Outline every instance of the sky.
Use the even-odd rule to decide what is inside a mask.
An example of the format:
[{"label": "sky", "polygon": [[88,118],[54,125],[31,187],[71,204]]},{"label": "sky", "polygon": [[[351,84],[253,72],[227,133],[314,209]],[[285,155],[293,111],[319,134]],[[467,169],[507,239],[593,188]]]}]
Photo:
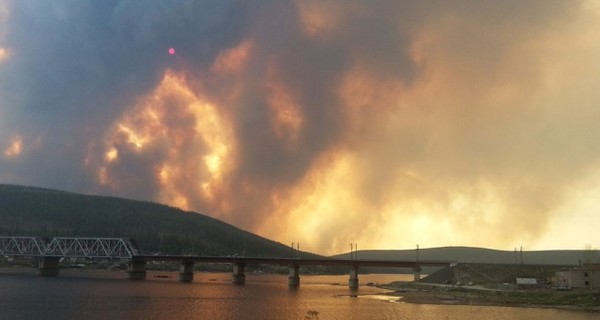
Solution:
[{"label": "sky", "polygon": [[205,214],[285,244],[300,243],[300,249],[325,254],[348,252],[352,243],[360,249],[406,249],[445,246],[476,246],[506,250],[580,249],[600,246],[597,230],[600,224],[600,1],[551,0],[505,1],[325,1],[71,0],[0,0],[0,183],[30,185],[83,193],[154,201]]}]

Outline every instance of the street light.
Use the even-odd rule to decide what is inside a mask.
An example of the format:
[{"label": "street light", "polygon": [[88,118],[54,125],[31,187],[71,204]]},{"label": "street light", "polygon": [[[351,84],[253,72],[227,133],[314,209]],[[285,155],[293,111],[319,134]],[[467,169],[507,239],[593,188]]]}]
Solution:
[{"label": "street light", "polygon": [[356,243],[350,243],[351,250],[350,251],[350,260],[357,260],[358,256],[357,255],[357,250],[358,244]]}]

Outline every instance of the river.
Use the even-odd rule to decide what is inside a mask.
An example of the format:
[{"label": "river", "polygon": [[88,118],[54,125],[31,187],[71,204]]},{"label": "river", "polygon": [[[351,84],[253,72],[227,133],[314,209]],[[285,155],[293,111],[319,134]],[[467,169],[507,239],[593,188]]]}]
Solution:
[{"label": "river", "polygon": [[[385,290],[363,285],[355,293],[347,288],[347,276],[313,276],[301,275],[301,286],[295,289],[287,288],[287,275],[248,275],[244,286],[230,284],[230,274],[196,273],[193,283],[181,283],[176,281],[177,273],[149,272],[146,281],[127,281],[125,272],[62,270],[59,277],[52,278],[38,277],[33,269],[0,269],[0,319],[14,320],[41,319],[141,319],[145,320],[186,319],[326,319],[409,319],[414,320],[437,319],[559,320],[567,319],[574,320],[598,319],[597,313],[548,309],[476,306],[409,304],[384,295]],[[360,275],[361,284],[411,279],[406,275]]]}]

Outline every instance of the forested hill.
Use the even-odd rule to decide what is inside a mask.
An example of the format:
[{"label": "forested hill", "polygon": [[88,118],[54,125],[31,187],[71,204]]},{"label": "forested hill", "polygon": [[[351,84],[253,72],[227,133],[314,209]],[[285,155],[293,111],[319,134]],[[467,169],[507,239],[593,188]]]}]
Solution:
[{"label": "forested hill", "polygon": [[[40,188],[0,184],[0,236],[32,236],[127,237],[135,240],[143,253],[223,255],[232,255],[288,257],[294,255],[288,246],[261,237],[210,217],[197,213],[185,211],[160,204],[112,197],[92,196]],[[600,263],[600,254],[599,250],[565,250],[516,252],[464,247],[426,248],[419,251],[419,259],[424,260],[446,260],[467,263],[491,263],[560,264],[574,264],[590,262]],[[360,259],[392,260],[416,260],[416,250],[371,250],[357,252]],[[335,256],[335,258],[349,258],[348,254]],[[317,257],[315,255],[303,252],[302,256]]]},{"label": "forested hill", "polygon": [[130,200],[112,197],[91,196],[40,188],[0,184],[0,235],[33,236],[126,237],[133,239],[144,253],[159,252],[165,254],[233,255],[290,257],[292,253],[289,247],[245,231],[223,222],[198,213],[188,212],[175,208],[155,203]]}]

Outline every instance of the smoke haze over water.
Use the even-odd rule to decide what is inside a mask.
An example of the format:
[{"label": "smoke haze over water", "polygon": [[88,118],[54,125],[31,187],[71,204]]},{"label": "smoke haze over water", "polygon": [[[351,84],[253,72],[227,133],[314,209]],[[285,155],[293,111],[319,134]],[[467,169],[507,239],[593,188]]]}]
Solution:
[{"label": "smoke haze over water", "polygon": [[563,247],[578,248],[594,243],[593,232],[598,225],[600,178],[600,93],[599,6],[592,1],[441,1],[415,2],[393,1],[133,1],[66,1],[0,0],[0,183],[13,183],[156,201],[203,213],[283,243],[300,242],[304,249],[324,253],[345,252],[352,241],[364,248],[403,248],[451,245],[472,245],[506,249]]}]

